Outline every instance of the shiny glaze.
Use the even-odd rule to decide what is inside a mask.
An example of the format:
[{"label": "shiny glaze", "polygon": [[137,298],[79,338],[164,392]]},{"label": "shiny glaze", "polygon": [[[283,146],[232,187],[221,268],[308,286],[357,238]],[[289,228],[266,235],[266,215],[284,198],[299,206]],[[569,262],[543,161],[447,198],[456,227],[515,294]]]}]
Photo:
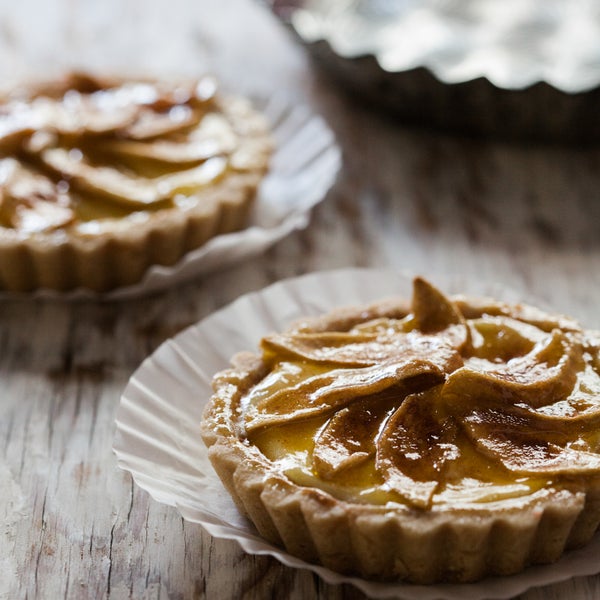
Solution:
[{"label": "shiny glaze", "polygon": [[208,77],[193,83],[167,85],[154,82],[108,82],[81,74],[73,74],[60,84],[34,90],[30,95],[12,95],[0,105],[0,226],[27,234],[79,227],[82,232],[94,233],[110,220],[135,217],[169,208],[186,209],[195,204],[194,192],[220,179],[228,170],[243,167],[244,157],[236,157],[237,133],[216,102],[216,83]]},{"label": "shiny glaze", "polygon": [[402,318],[368,319],[343,331],[315,332],[303,327],[263,339],[263,360],[270,372],[241,400],[245,436],[296,483],[319,487],[343,499],[381,504],[399,502],[423,509],[448,503],[480,503],[523,497],[547,485],[557,486],[600,471],[600,381],[598,337],[566,319],[497,303],[479,307],[447,298],[425,281],[416,279],[411,310]]}]

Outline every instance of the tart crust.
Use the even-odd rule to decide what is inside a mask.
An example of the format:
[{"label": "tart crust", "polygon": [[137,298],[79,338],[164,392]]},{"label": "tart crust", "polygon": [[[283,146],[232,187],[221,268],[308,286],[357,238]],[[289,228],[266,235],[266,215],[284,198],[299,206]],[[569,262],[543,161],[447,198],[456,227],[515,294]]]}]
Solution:
[{"label": "tart crust", "polygon": [[[336,571],[382,581],[405,581],[423,584],[442,582],[472,582],[488,576],[514,574],[533,564],[554,562],[565,550],[586,544],[596,531],[600,522],[600,473],[596,471],[554,479],[526,494],[482,502],[450,501],[422,506],[408,502],[371,503],[343,497],[326,487],[295,481],[253,442],[244,425],[245,399],[268,374],[271,366],[262,354],[242,353],[232,358],[232,368],[217,374],[213,382],[214,394],[204,412],[201,433],[214,468],[241,512],[253,522],[261,536],[306,561],[319,564]],[[292,333],[315,333],[347,331],[359,324],[379,318],[403,318],[411,308],[404,300],[389,300],[366,307],[344,308],[315,319],[304,320],[290,328]],[[579,327],[571,319],[558,315],[549,315],[530,306],[461,297],[452,298],[451,303],[464,316],[485,315],[512,315],[531,323],[552,323],[567,330]],[[598,335],[591,332],[591,339],[598,341]]]},{"label": "tart crust", "polygon": [[[76,219],[63,225],[27,231],[0,222],[0,291],[29,291],[42,288],[64,291],[83,287],[100,293],[139,282],[151,265],[174,265],[188,252],[201,246],[214,236],[242,229],[247,226],[257,190],[267,170],[272,146],[268,127],[263,117],[243,98],[227,96],[216,91],[204,100],[206,114],[216,115],[225,120],[236,138],[235,147],[224,153],[218,150],[214,156],[228,160],[225,172],[186,192],[186,202],[176,204],[170,197],[168,205],[148,210],[143,207],[133,207],[125,216],[91,218],[82,223]],[[160,86],[161,92],[182,85],[193,86],[196,82],[125,81],[121,79],[93,77],[85,74],[71,74],[58,81],[39,84],[16,90],[3,100],[4,107],[17,100],[26,104],[42,97],[61,99],[74,91],[84,96],[87,87],[100,92],[126,85],[144,84]],[[31,140],[32,130],[11,153],[3,152],[4,162],[22,157],[22,144]],[[187,108],[186,101],[171,100],[173,109]],[[114,159],[107,165],[118,170],[122,166]],[[121,131],[109,139],[123,140]],[[148,139],[152,142],[163,138],[150,134]],[[4,195],[3,184],[0,184],[0,194]]]}]

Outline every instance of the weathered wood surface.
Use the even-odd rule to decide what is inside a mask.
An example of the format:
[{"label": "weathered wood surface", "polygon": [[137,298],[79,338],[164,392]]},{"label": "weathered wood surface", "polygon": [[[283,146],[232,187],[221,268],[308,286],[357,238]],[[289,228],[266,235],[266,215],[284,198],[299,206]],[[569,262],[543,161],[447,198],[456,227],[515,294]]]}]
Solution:
[{"label": "weathered wood surface", "polygon": [[[329,586],[310,573],[287,568],[270,558],[245,555],[235,543],[210,538],[200,527],[184,522],[175,509],[154,502],[117,468],[111,448],[118,397],[135,369],[162,341],[245,292],[256,290],[275,280],[314,270],[347,266],[396,266],[425,274],[441,286],[484,277],[574,315],[589,326],[600,327],[597,299],[600,287],[600,149],[515,145],[463,139],[407,128],[353,104],[323,76],[315,73],[302,52],[262,6],[243,0],[106,0],[98,3],[81,0],[22,1],[0,3],[0,73],[4,81],[75,66],[150,72],[216,72],[228,86],[283,91],[292,99],[308,103],[329,120],[344,151],[345,165],[340,180],[325,202],[315,210],[309,229],[291,235],[263,256],[173,290],[135,301],[68,303],[30,299],[0,301],[0,598],[348,598],[364,597],[352,586]],[[527,592],[522,599],[599,598],[600,577],[586,577]]]}]

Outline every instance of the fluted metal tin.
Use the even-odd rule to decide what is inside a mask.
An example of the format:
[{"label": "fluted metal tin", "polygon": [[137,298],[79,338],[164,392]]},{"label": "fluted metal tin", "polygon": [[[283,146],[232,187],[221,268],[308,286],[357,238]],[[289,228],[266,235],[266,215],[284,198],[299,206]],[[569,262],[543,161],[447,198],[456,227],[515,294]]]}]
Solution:
[{"label": "fluted metal tin", "polygon": [[600,3],[592,1],[533,0],[272,0],[271,8],[295,33],[310,50],[315,59],[356,95],[409,121],[463,132],[515,138],[591,141],[600,140],[600,112],[596,109],[600,94]]}]

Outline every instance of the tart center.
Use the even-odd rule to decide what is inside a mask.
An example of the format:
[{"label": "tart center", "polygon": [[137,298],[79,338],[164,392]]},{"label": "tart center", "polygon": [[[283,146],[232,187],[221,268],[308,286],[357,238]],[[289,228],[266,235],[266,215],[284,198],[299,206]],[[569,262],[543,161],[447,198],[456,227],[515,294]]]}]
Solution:
[{"label": "tart center", "polygon": [[411,307],[402,316],[370,318],[339,330],[316,331],[300,326],[288,333],[269,336],[262,341],[263,360],[269,373],[241,399],[242,428],[249,442],[255,445],[295,483],[321,488],[342,499],[379,504],[398,502],[419,508],[460,503],[481,503],[525,496],[546,485],[557,485],[600,469],[600,403],[599,342],[570,321],[503,305],[473,306],[447,298],[422,279],[416,279]]},{"label": "tart center", "polygon": [[38,91],[33,97],[8,99],[0,107],[0,226],[28,233],[68,228],[78,223],[122,218],[135,213],[145,213],[175,207],[184,209],[195,202],[194,192],[219,180],[227,170],[243,166],[244,156],[237,156],[238,135],[224,114],[216,110],[213,102],[216,89],[213,81],[207,77],[193,84],[169,86],[148,82],[106,84],[89,76],[73,74],[63,86]]}]

